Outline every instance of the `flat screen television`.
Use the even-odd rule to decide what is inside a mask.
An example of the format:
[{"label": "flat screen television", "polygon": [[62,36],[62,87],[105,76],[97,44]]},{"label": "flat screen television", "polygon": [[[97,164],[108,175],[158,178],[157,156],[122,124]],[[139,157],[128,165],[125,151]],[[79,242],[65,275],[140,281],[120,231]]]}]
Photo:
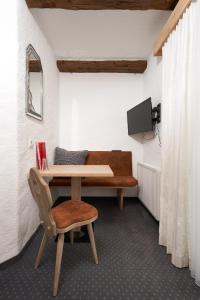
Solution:
[{"label": "flat screen television", "polygon": [[139,133],[151,131],[153,130],[152,110],[152,105],[151,98],[148,98],[148,99],[144,101],[128,111],[127,113],[128,127],[128,133],[129,135],[133,135]]}]

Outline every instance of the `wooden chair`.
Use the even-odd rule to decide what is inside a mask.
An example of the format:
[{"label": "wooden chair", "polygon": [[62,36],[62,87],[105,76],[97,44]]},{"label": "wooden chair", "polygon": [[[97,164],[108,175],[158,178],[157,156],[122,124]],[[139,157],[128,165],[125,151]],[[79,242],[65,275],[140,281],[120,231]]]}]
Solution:
[{"label": "wooden chair", "polygon": [[39,210],[39,214],[41,223],[44,229],[44,233],[42,241],[36,259],[35,264],[35,268],[37,269],[44,251],[47,240],[51,237],[58,235],[55,269],[53,287],[53,295],[56,296],[58,291],[58,287],[60,274],[62,257],[64,242],[64,233],[71,231],[70,237],[72,238],[74,229],[83,225],[87,225],[88,232],[95,263],[98,264],[98,260],[92,224],[98,217],[98,212],[96,208],[80,200],[71,200],[65,201],[56,207],[52,208],[53,203],[50,190],[48,185],[45,181],[41,176],[39,172],[36,168],[31,168],[29,176],[29,184],[33,197],[37,203]]}]

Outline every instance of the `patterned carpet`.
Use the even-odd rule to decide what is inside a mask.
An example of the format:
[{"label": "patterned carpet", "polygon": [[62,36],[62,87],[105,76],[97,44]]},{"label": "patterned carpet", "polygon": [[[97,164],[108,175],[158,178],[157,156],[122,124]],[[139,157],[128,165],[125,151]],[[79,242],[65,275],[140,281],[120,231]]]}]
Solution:
[{"label": "patterned carpet", "polygon": [[[124,211],[120,212],[118,208],[116,199],[112,198],[89,198],[88,201],[96,206],[100,212],[100,216],[95,226],[95,232],[98,254],[99,254],[100,264],[96,266],[94,263],[89,243],[77,243],[72,246],[68,243],[65,243],[60,282],[60,288],[59,293],[56,299],[79,300],[193,300],[200,299],[200,289],[195,285],[188,269],[177,269],[170,262],[170,256],[166,254],[165,248],[158,245],[158,224],[145,209],[137,199],[126,199],[126,203]],[[46,299],[55,299],[52,295],[52,283],[56,245],[55,241],[51,240],[47,246],[40,268],[36,271],[33,267],[36,253],[41,239],[42,232],[40,228],[30,243],[18,258],[6,263],[0,265],[0,299]]]}]

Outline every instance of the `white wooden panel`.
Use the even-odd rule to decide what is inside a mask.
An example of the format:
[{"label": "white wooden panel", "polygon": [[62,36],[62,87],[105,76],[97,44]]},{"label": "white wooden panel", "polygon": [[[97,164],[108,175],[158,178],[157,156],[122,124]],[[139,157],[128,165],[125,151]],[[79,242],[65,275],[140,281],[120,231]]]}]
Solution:
[{"label": "white wooden panel", "polygon": [[159,221],[160,209],[160,178],[161,170],[157,168],[145,163],[138,162],[138,178],[139,194],[139,198],[145,206],[155,218],[155,219]]}]

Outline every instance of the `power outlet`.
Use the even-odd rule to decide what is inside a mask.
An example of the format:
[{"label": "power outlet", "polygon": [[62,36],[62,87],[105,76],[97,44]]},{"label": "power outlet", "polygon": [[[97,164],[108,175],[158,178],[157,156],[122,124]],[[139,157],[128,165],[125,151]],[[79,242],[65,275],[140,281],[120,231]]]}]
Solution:
[{"label": "power outlet", "polygon": [[34,147],[34,141],[31,139],[29,139],[28,142],[28,148],[31,149]]}]

